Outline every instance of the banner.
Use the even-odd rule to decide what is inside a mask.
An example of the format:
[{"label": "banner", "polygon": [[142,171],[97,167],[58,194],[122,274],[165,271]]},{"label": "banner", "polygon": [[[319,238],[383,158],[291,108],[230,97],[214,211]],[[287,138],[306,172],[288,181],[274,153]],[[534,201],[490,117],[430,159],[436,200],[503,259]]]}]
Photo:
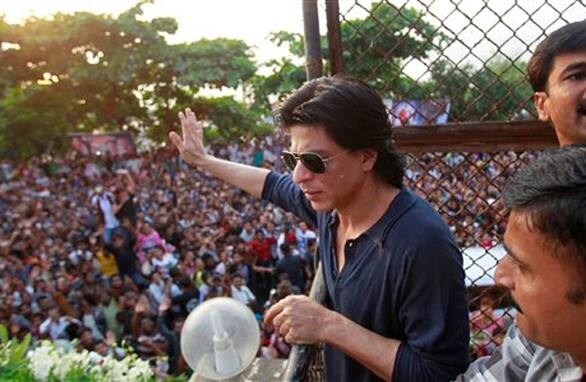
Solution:
[{"label": "banner", "polygon": [[414,100],[401,100],[385,99],[384,102],[388,109],[392,126],[428,125],[435,124],[443,124],[447,123],[450,108],[450,104],[449,100],[440,99],[436,99],[424,101]]},{"label": "banner", "polygon": [[135,153],[135,147],[130,134],[126,133],[85,134],[81,133],[74,134],[69,134],[72,147],[82,155],[95,155],[118,156]]}]

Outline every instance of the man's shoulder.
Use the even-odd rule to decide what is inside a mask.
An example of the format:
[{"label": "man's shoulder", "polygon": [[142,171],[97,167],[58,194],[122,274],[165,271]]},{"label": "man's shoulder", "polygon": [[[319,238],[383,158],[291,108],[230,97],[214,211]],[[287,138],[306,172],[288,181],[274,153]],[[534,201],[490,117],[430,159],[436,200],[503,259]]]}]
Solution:
[{"label": "man's shoulder", "polygon": [[[384,232],[380,238],[383,243],[388,242],[393,243],[394,248],[404,250],[407,248],[414,250],[442,245],[442,248],[450,248],[458,251],[452,234],[449,228],[443,219],[431,205],[421,198],[408,190],[403,190],[402,193],[407,193],[407,195],[402,197],[401,205],[393,211],[392,206],[387,220],[385,223]],[[396,247],[397,242],[402,244]]]},{"label": "man's shoulder", "polygon": [[[524,336],[514,323],[509,328],[502,344],[489,356],[481,358],[471,364],[466,372],[458,377],[457,381],[481,382],[486,381],[506,381],[523,380],[527,381],[550,380],[559,380],[562,374],[571,378],[562,380],[573,381],[579,381],[581,377],[581,371],[572,358],[567,354],[542,347],[531,342]],[[575,380],[571,375],[576,375]]]}]

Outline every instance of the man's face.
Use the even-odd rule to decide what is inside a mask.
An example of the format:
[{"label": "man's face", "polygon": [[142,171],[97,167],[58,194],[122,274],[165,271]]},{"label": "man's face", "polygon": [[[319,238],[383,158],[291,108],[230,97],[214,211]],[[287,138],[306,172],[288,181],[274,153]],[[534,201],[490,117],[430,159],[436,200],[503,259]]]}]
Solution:
[{"label": "man's face", "polygon": [[236,288],[240,289],[244,284],[244,279],[241,277],[234,277],[232,281],[232,283]]},{"label": "man's face", "polygon": [[66,292],[69,287],[69,285],[67,279],[64,277],[60,277],[57,281],[56,289],[61,292]]},{"label": "man's face", "polygon": [[510,216],[504,239],[508,254],[500,262],[495,273],[496,282],[508,288],[521,309],[515,319],[518,326],[525,336],[541,346],[560,351],[570,352],[582,349],[586,340],[586,303],[578,304],[570,302],[567,297],[568,293],[576,284],[580,278],[578,274],[568,263],[564,263],[553,254],[555,246],[541,233],[530,231],[527,222],[525,213],[513,210]]},{"label": "man's face", "polygon": [[296,125],[290,128],[291,138],[291,152],[299,154],[306,152],[316,153],[324,159],[337,156],[326,163],[325,173],[318,174],[310,171],[299,161],[293,173],[293,181],[300,186],[314,210],[325,211],[335,209],[342,209],[353,203],[353,197],[364,180],[365,171],[363,167],[360,154],[346,151],[328,136],[324,128],[302,125]]},{"label": "man's face", "polygon": [[560,145],[564,145],[580,143],[586,143],[586,51],[561,54],[555,57],[553,67],[548,79],[546,92],[535,92],[534,101],[540,120],[551,121],[555,129]]},{"label": "man's face", "polygon": [[304,222],[300,222],[299,227],[302,232],[306,232],[308,228],[306,223]]},{"label": "man's face", "polygon": [[174,332],[180,334],[182,331],[184,323],[184,321],[181,317],[174,322],[173,327]]}]

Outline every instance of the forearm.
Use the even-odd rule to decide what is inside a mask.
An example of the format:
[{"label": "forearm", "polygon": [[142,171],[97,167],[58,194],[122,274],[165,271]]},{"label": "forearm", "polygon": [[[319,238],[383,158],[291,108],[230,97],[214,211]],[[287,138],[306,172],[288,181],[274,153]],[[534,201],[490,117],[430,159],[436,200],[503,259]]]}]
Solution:
[{"label": "forearm", "polygon": [[393,375],[395,360],[401,342],[397,340],[384,337],[369,330],[355,323],[349,319],[338,313],[331,311],[327,318],[324,327],[323,341],[356,360],[384,380],[390,381]]},{"label": "forearm", "polygon": [[140,335],[140,323],[141,315],[137,313],[135,313],[132,318],[131,323],[131,328],[134,336],[137,337]]},{"label": "forearm", "polygon": [[266,169],[256,167],[242,164],[221,159],[211,156],[207,156],[200,168],[209,172],[213,175],[247,192],[256,197],[260,198],[263,190],[265,180],[270,171]]}]

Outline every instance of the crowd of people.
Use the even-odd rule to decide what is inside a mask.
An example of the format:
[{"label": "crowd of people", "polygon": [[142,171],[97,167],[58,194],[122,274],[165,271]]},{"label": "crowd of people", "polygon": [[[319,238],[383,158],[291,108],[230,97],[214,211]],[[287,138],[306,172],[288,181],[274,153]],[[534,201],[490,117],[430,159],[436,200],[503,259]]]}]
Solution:
[{"label": "crowd of people", "polygon": [[[258,316],[262,331],[260,356],[286,359],[291,347],[261,319],[264,311],[278,300],[290,294],[307,292],[313,277],[316,240],[314,228],[268,203],[259,201],[240,191],[193,169],[180,161],[173,150],[163,148],[155,152],[119,158],[95,157],[34,158],[26,162],[3,161],[0,166],[0,275],[2,282],[0,321],[8,327],[12,336],[21,337],[30,332],[34,339],[77,340],[77,347],[122,356],[124,351],[116,346],[124,340],[143,358],[167,357],[169,373],[179,373],[187,370],[179,348],[179,337],[185,316],[199,303],[216,296],[230,296],[250,306]],[[430,153],[417,158],[407,172],[408,185],[423,193],[440,208],[462,247],[478,243],[489,246],[496,242],[502,229],[497,200],[503,176],[497,172],[496,162],[508,170],[518,157],[513,152],[493,155],[472,154],[474,160],[460,154],[445,154],[439,159]],[[279,153],[287,144],[285,136],[277,134],[252,143],[214,147],[215,154],[229,159],[283,171]]]}]

